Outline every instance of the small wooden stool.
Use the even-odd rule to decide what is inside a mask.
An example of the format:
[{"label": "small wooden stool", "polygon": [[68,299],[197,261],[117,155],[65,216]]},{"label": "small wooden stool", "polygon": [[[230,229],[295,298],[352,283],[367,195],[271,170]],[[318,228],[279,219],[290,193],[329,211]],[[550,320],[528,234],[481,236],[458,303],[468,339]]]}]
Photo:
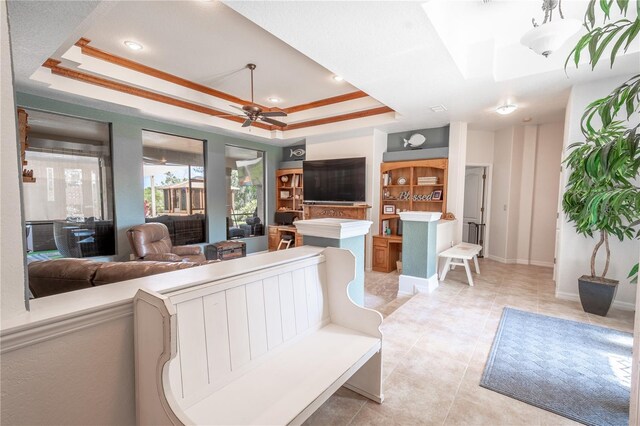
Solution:
[{"label": "small wooden stool", "polygon": [[[473,259],[476,273],[480,275],[480,271],[477,257],[483,246],[467,243],[461,243],[446,250],[439,254],[439,257],[444,257],[446,259],[440,278],[441,281],[445,279],[450,267],[457,265],[464,266],[467,276],[469,285],[472,286],[474,285],[468,260]],[[462,260],[462,262],[455,262],[454,259],[458,260]]]}]

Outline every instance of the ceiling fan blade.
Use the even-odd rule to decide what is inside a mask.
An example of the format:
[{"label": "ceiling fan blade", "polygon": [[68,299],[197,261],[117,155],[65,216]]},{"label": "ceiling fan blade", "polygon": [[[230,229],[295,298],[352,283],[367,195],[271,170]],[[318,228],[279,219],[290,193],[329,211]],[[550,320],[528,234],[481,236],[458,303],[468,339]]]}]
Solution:
[{"label": "ceiling fan blade", "polygon": [[286,117],[287,115],[287,113],[283,111],[270,111],[266,112],[263,112],[261,115],[265,117]]},{"label": "ceiling fan blade", "polygon": [[245,120],[241,127],[248,127],[252,124],[254,120],[253,120],[249,118],[250,119]]},{"label": "ceiling fan blade", "polygon": [[267,117],[261,116],[260,119],[261,120],[270,124],[281,127],[286,127],[287,125],[288,124],[272,119]]}]

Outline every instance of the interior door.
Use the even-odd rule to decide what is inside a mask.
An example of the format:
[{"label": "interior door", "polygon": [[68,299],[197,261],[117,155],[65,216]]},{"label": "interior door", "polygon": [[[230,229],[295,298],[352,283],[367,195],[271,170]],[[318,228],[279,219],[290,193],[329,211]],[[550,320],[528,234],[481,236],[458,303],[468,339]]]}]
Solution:
[{"label": "interior door", "polygon": [[485,174],[485,167],[467,167],[465,173],[465,189],[464,200],[463,223],[463,241],[469,242],[469,222],[480,224],[484,224],[483,209]]}]

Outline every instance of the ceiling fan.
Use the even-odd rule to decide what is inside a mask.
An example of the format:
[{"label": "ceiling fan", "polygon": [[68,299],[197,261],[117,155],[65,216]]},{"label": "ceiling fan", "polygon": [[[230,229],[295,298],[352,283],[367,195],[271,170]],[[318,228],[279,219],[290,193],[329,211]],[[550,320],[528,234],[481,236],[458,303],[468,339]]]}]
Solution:
[{"label": "ceiling fan", "polygon": [[251,71],[251,104],[241,106],[229,105],[232,107],[242,111],[247,119],[243,122],[242,127],[249,127],[254,122],[258,120],[280,127],[287,127],[286,123],[270,118],[271,117],[283,117],[288,115],[283,111],[264,111],[258,106],[254,102],[253,75],[256,65],[250,63],[245,66]]}]

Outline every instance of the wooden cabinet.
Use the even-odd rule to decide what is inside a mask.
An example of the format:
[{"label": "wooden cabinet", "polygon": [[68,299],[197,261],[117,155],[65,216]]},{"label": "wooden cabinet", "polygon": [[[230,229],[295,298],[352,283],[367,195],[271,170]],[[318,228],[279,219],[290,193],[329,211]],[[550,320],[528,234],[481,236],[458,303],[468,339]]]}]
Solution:
[{"label": "wooden cabinet", "polygon": [[447,191],[448,159],[429,159],[429,160],[407,161],[382,163],[380,167],[380,195],[381,205],[379,230],[380,234],[384,234],[383,226],[386,220],[391,230],[391,235],[397,235],[399,222],[399,211],[426,211],[447,213]]},{"label": "wooden cabinet", "polygon": [[303,236],[297,232],[297,228],[294,226],[288,226],[270,225],[268,228],[268,250],[273,251],[277,250],[281,239],[286,235],[293,236],[293,242],[289,247],[298,247],[303,245]]},{"label": "wooden cabinet", "polygon": [[362,220],[366,220],[367,216],[367,210],[372,207],[368,205],[356,205],[352,206],[336,205],[321,205],[316,204],[312,205],[304,205],[304,218],[308,219],[329,218],[355,219]]},{"label": "wooden cabinet", "polygon": [[303,178],[302,169],[281,169],[276,171],[276,211],[281,212],[295,212],[299,219],[303,219],[303,204],[304,200],[303,185]]},{"label": "wooden cabinet", "polygon": [[395,235],[391,236],[379,235],[375,235],[373,239],[372,268],[374,271],[383,272],[390,272],[396,269],[396,261],[401,260],[402,238],[403,237]]}]

